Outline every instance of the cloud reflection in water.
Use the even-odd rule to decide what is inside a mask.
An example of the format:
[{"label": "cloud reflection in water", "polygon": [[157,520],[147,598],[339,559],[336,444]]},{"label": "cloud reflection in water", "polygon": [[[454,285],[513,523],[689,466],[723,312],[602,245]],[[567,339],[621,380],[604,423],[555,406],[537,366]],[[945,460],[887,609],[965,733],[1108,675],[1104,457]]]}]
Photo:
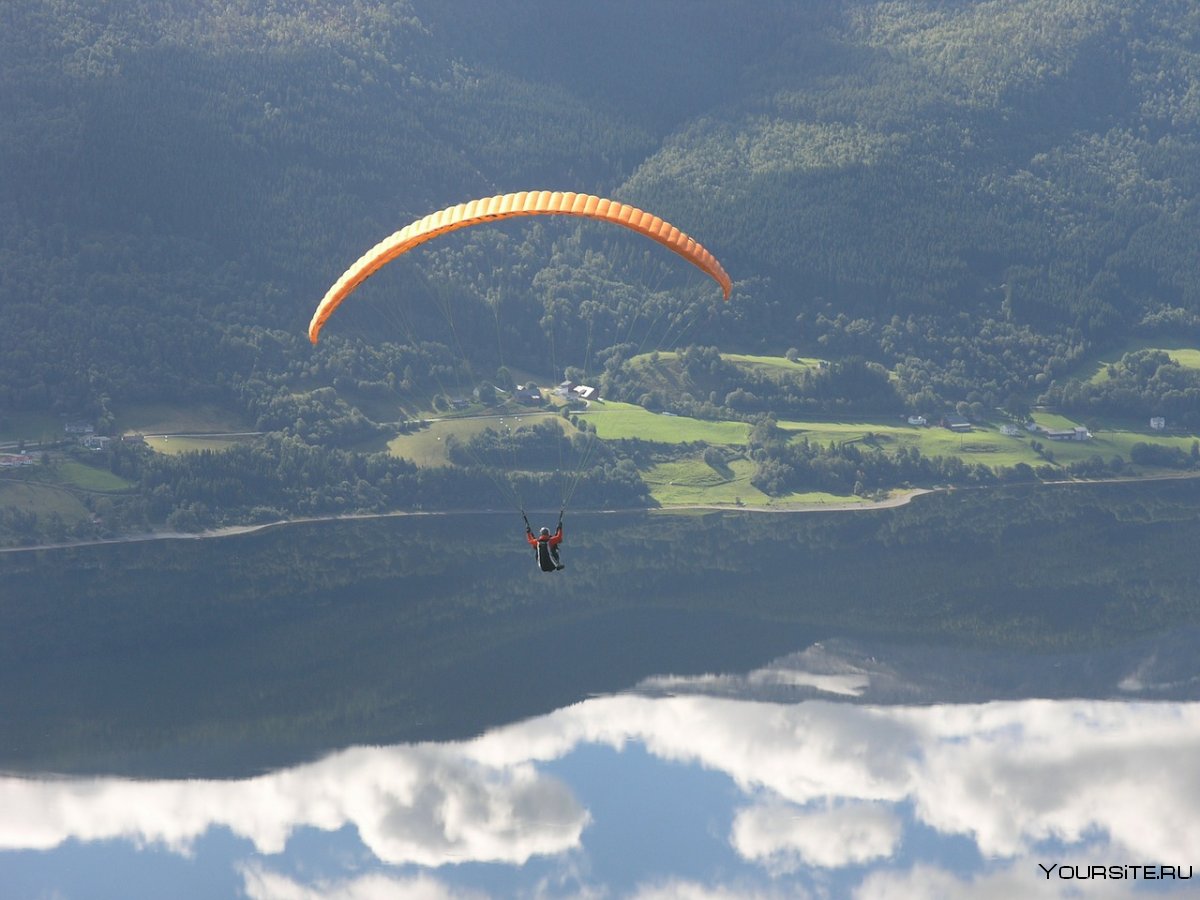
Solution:
[{"label": "cloud reflection in water", "polygon": [[[590,815],[567,783],[546,768],[584,745],[643,745],[654,758],[724,773],[739,789],[726,841],[768,889],[791,874],[858,867],[855,880],[861,896],[919,896],[924,888],[1023,884],[1031,890],[1057,892],[1063,885],[1038,884],[1031,855],[1053,845],[1067,853],[1106,853],[1083,862],[1193,864],[1200,837],[1200,704],[1037,700],[925,706],[876,706],[814,701],[785,704],[696,695],[665,697],[618,695],[590,700],[462,742],[347,750],[310,764],[239,781],[137,781],[121,779],[0,779],[0,847],[49,849],[68,841],[122,839],[184,853],[210,828],[222,826],[252,842],[259,854],[278,854],[300,827],[331,831],[352,825],[375,858],[390,866],[485,862],[514,865],[583,848]],[[903,872],[892,862],[911,822],[972,842],[979,855],[974,871],[949,872],[920,860]],[[466,896],[418,873],[350,874],[334,894],[372,896],[370,886],[406,884],[422,896]],[[297,897],[315,894],[256,862],[242,867],[247,893],[265,885]],[[694,895],[720,895],[688,882]]]},{"label": "cloud reflection in water", "polygon": [[259,854],[282,853],[289,835],[305,826],[332,832],[351,824],[374,855],[384,863],[435,866],[468,860],[522,864],[534,855],[555,854],[576,845],[589,818],[565,784],[525,763],[493,768],[473,761],[461,745],[423,745],[382,748],[352,748],[316,762],[245,780],[142,781],[107,778],[36,780],[21,778],[0,778],[0,847],[11,849],[49,849],[70,840],[95,841],[122,838],[140,845],[159,844],[183,854],[210,828],[221,826],[252,842]]}]

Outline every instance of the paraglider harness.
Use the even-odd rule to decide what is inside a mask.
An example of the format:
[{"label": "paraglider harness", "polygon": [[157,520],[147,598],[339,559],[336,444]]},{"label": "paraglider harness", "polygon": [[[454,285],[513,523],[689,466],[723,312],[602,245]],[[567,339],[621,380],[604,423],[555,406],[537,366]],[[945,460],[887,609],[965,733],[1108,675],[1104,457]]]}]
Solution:
[{"label": "paraglider harness", "polygon": [[564,567],[559,558],[558,546],[563,539],[562,528],[563,510],[560,510],[556,531],[552,536],[547,528],[541,529],[541,533],[535,536],[523,509],[522,516],[525,522],[527,534],[527,541],[535,550],[535,557],[541,570],[545,573],[563,569]]}]

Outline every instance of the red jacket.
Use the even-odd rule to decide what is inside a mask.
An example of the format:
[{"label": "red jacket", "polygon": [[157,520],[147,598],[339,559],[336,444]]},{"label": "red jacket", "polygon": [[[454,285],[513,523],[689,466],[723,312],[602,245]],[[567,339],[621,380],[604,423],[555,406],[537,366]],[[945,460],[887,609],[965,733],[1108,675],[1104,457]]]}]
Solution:
[{"label": "red jacket", "polygon": [[537,544],[542,541],[547,541],[551,548],[561,543],[563,537],[561,524],[559,524],[555,533],[545,538],[534,534],[530,531],[527,531],[527,542],[532,546],[536,548]]}]

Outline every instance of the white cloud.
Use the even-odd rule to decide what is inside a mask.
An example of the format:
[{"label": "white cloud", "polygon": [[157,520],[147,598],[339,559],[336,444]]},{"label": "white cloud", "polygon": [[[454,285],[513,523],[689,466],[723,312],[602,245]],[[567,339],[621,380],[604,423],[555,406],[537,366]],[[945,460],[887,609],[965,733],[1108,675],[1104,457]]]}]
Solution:
[{"label": "white cloud", "polygon": [[287,876],[253,864],[241,866],[242,888],[249,900],[482,900],[487,895],[450,887],[430,876],[422,874],[412,877],[399,877],[381,873],[372,873],[340,880],[321,881],[311,885],[305,885]]},{"label": "white cloud", "polygon": [[135,781],[105,778],[40,781],[17,778],[0,778],[0,848],[47,849],[72,838],[84,841],[124,838],[139,844],[160,844],[185,854],[193,841],[213,826],[223,826],[252,842],[260,853],[281,853],[291,832],[303,825],[331,831],[353,824],[369,849],[382,861],[433,866],[469,860],[523,863],[533,855],[558,853],[577,845],[588,817],[565,785],[523,763],[495,770],[463,757],[459,744],[385,748],[355,748],[310,764],[241,781]]},{"label": "white cloud", "polygon": [[755,670],[746,679],[751,686],[768,686],[811,687],[819,691],[845,696],[861,696],[870,685],[870,677],[865,673],[831,673],[825,674],[779,668]]},{"label": "white cloud", "polygon": [[697,676],[664,675],[647,678],[638,684],[636,692],[652,695],[683,693],[744,698],[752,697],[773,698],[762,695],[772,688],[812,689],[819,692],[850,697],[862,696],[871,685],[871,677],[866,671],[842,663],[839,671],[819,672],[796,665],[777,664],[754,670],[745,675],[731,674],[708,674]]},{"label": "white cloud", "polygon": [[467,860],[520,864],[536,855],[558,854],[579,846],[589,816],[565,784],[541,771],[539,763],[563,757],[582,744],[641,744],[657,757],[726,773],[750,799],[729,836],[736,851],[767,870],[857,864],[887,857],[902,840],[898,823],[910,815],[944,834],[970,837],[984,857],[1020,858],[1046,840],[1075,844],[1102,836],[1135,860],[1186,865],[1200,841],[1200,704],[1079,701],[1031,701],[913,707],[884,707],[812,701],[796,704],[751,702],[697,695],[659,698],[626,695],[597,698],[463,742],[346,750],[318,762],[241,781],[133,781],[109,778],[49,780],[0,777],[0,848],[50,848],[72,838],[83,841],[122,838],[184,851],[208,828],[221,825],[252,841],[261,853],[278,853],[298,827],[335,830],[351,824],[380,861],[435,866]]},{"label": "white cloud", "polygon": [[[1099,829],[1136,856],[1168,863],[1187,860],[1200,843],[1200,766],[1200,704],[1027,701],[933,708],[923,718],[920,765],[915,767],[912,793],[920,819],[940,831],[970,835],[986,856],[1011,856],[1027,852],[1035,842],[1051,838],[1072,844]],[[904,714],[915,721],[915,710]]]},{"label": "white cloud", "polygon": [[1200,704],[1041,700],[913,707],[874,707],[814,701],[797,704],[774,704],[695,696],[654,699],[621,695],[586,702],[533,722],[494,732],[472,746],[479,758],[506,759],[520,747],[539,749],[559,755],[581,740],[618,746],[636,740],[662,759],[692,763],[726,773],[749,794],[764,791],[792,804],[870,802],[911,803],[919,820],[943,833],[970,836],[986,857],[1016,857],[1047,838],[1072,843],[1100,831],[1138,857],[1182,864],[1200,841],[1200,765]]},{"label": "white cloud", "polygon": [[668,879],[649,884],[641,885],[630,895],[629,900],[807,900],[808,894],[793,887],[786,891],[743,884],[723,885],[707,885],[692,881],[679,879]]},{"label": "white cloud", "polygon": [[733,823],[731,839],[734,847],[744,858],[762,864],[776,874],[793,872],[805,866],[832,868],[861,864],[891,856],[899,843],[903,825],[890,807],[881,804],[855,803],[828,808],[809,810],[776,801],[768,801],[739,811]]}]

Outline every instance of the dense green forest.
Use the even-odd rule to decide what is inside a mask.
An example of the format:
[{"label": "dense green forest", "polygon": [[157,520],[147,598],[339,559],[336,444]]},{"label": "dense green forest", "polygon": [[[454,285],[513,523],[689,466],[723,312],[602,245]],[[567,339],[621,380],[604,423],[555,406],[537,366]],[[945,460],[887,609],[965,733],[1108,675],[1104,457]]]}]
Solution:
[{"label": "dense green forest", "polygon": [[[266,514],[389,508],[471,496],[480,472],[418,472],[380,452],[379,435],[502,368],[558,379],[569,369],[636,403],[655,394],[631,359],[654,349],[795,352],[834,360],[831,370],[785,385],[712,369],[680,412],[722,419],[869,411],[891,415],[1049,403],[1071,412],[1199,422],[1200,374],[1127,356],[1100,385],[1078,375],[1080,361],[1139,336],[1200,345],[1200,9],[1185,0],[763,1],[752,10],[716,0],[566,4],[545,0],[482,3],[207,0],[197,2],[6,0],[0,21],[0,418],[45,410],[118,431],[123,408],[148,401],[222,403],[269,436],[221,459],[105,457],[137,490],[110,522],[198,526]],[[601,193],[654,211],[693,234],[719,257],[736,282],[730,303],[668,253],[595,223],[521,222],[454,238],[399,263],[363,287],[314,348],[303,335],[325,287],[364,249],[413,219],[470,197],[541,187]],[[600,454],[579,503],[644,503],[646,489],[620,460]],[[797,484],[816,450],[767,444],[761,484]]]}]

